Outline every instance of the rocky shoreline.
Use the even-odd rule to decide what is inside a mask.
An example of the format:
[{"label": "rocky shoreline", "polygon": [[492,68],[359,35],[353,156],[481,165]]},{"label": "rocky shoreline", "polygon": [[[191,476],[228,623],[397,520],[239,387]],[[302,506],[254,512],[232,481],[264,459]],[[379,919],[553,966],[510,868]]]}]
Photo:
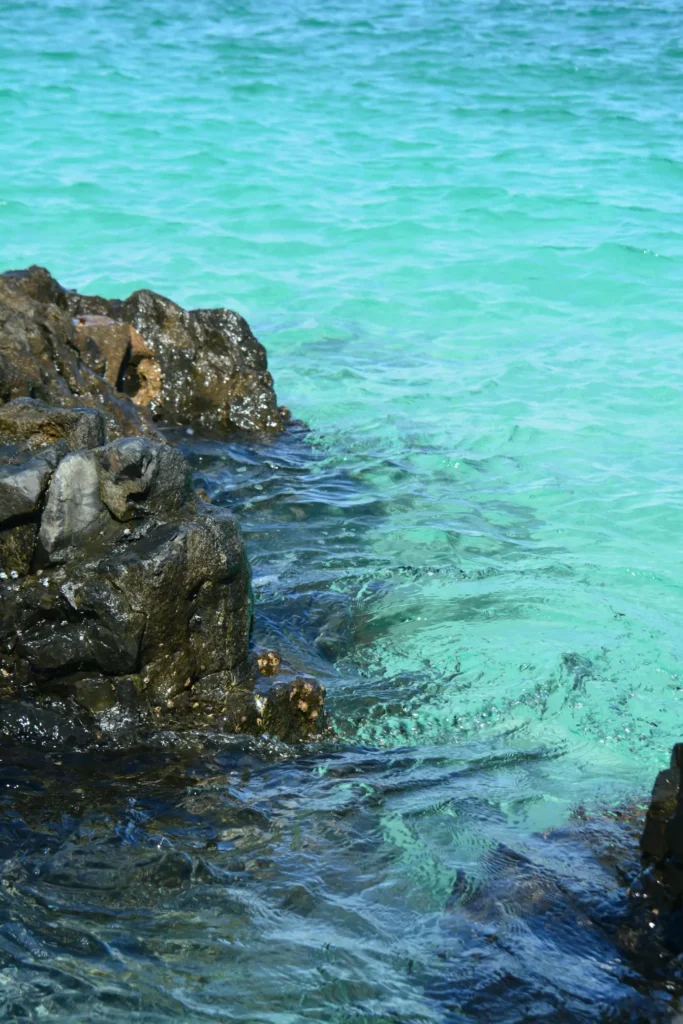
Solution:
[{"label": "rocky shoreline", "polygon": [[[238,522],[229,511],[213,506],[194,490],[189,467],[181,453],[164,439],[167,427],[223,438],[239,433],[261,437],[277,436],[290,422],[289,411],[278,405],[264,350],[242,318],[228,310],[187,311],[152,291],[139,291],[123,302],[64,290],[45,269],[34,267],[0,277],[0,739],[58,749],[131,745],[159,730],[268,735],[291,743],[325,735],[324,689],[315,679],[285,670],[276,652],[251,650],[252,598],[250,571]],[[683,892],[683,745],[675,746],[670,767],[658,775],[641,840],[641,867],[628,881],[634,909],[631,931],[669,948],[680,917]]]},{"label": "rocky shoreline", "polygon": [[250,573],[239,525],[230,512],[212,506],[195,493],[184,456],[163,439],[163,427],[183,427],[222,437],[238,431],[270,436],[284,429],[289,411],[278,406],[264,351],[242,318],[228,310],[187,311],[151,291],[138,292],[122,303],[66,291],[42,267],[0,275],[0,474],[0,735],[9,740],[82,748],[114,742],[126,744],[159,727],[270,735],[291,742],[324,733],[323,689],[313,678],[287,673],[274,653],[250,651],[252,600]]}]

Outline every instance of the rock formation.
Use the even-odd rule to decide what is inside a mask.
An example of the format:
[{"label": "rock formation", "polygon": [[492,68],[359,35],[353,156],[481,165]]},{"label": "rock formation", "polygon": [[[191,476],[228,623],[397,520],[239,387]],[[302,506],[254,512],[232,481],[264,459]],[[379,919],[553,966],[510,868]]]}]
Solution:
[{"label": "rock formation", "polygon": [[33,267],[0,275],[0,400],[31,396],[61,407],[91,407],[103,412],[109,437],[133,435],[158,436],[158,426],[192,427],[204,433],[222,436],[231,431],[274,433],[282,429],[288,419],[288,410],[278,407],[265,352],[242,317],[226,309],[187,311],[152,291],[138,291],[124,301],[85,296],[63,289],[45,269]]},{"label": "rock formation", "polygon": [[278,408],[264,350],[241,317],[227,310],[187,311],[151,291],[139,291],[122,303],[65,291],[46,270],[36,268],[0,275],[0,738],[86,746],[113,741],[128,742],[154,729],[196,728],[271,735],[290,741],[314,735],[323,729],[322,689],[313,679],[288,675],[275,656],[249,653],[252,604],[249,567],[238,525],[231,513],[199,500],[182,454],[163,440],[160,428],[177,425],[224,437],[229,431],[277,432],[289,418],[286,410]]},{"label": "rock formation", "polygon": [[683,891],[683,744],[676,744],[673,748],[669,767],[659,773],[656,778],[641,840],[641,849],[646,872],[645,880],[649,892],[670,907],[680,907]]}]

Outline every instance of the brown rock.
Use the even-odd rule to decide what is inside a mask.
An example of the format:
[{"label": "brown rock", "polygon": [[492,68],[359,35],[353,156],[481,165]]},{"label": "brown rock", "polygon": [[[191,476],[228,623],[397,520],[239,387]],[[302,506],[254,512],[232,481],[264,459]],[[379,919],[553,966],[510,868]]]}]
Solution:
[{"label": "brown rock", "polygon": [[272,676],[276,675],[280,667],[281,660],[279,654],[274,651],[265,651],[258,654],[257,659],[257,664],[260,674],[264,676]]},{"label": "brown rock", "polygon": [[150,291],[138,291],[123,302],[65,291],[42,267],[0,275],[0,399],[4,401],[23,396],[39,398],[62,407],[91,406],[103,412],[110,436],[143,435],[159,438],[158,426],[184,426],[219,436],[234,430],[269,433],[280,431],[290,418],[286,409],[278,407],[264,351],[241,316],[226,309],[186,311],[169,300]]}]

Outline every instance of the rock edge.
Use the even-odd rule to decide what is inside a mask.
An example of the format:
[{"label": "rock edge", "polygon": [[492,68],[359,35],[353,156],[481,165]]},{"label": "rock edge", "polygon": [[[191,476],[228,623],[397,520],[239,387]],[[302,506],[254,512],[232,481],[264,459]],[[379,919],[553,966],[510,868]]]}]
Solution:
[{"label": "rock edge", "polygon": [[64,289],[44,268],[33,266],[27,269],[0,274],[0,399],[6,402],[18,397],[36,398],[59,407],[92,407],[103,413],[109,438],[130,435],[159,436],[159,427],[188,427],[209,435],[223,436],[234,431],[270,434],[280,432],[289,420],[288,409],[278,406],[265,352],[242,317],[228,309],[187,310],[151,290],[136,291],[127,300],[109,300]]}]

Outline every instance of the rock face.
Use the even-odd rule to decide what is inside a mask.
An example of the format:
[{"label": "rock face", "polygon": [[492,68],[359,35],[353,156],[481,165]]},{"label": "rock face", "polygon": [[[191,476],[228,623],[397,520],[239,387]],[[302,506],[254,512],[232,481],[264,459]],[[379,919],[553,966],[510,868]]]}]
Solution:
[{"label": "rock face", "polygon": [[276,433],[287,423],[289,412],[277,404],[265,352],[242,317],[226,309],[187,311],[152,291],[138,291],[124,301],[85,296],[65,290],[42,268],[32,267],[24,271],[13,271],[0,275],[0,399],[5,402],[18,397],[34,397],[61,407],[92,407],[103,413],[110,438],[135,434],[156,438],[160,426],[193,427],[205,434],[225,434],[230,431]]},{"label": "rock face", "polygon": [[641,841],[643,861],[647,870],[646,880],[652,893],[670,905],[680,906],[683,895],[683,744],[676,744],[673,748],[669,767],[659,773],[656,779]]},{"label": "rock face", "polygon": [[208,727],[234,732],[269,733],[290,741],[317,733],[323,725],[322,690],[312,679],[259,679],[257,658],[247,651],[252,611],[249,567],[237,521],[231,514],[200,501],[193,489],[188,468],[179,450],[145,437],[123,437],[105,444],[104,415],[89,409],[51,407],[38,400],[22,398],[0,407],[0,734],[16,738],[39,734],[47,742],[69,739],[81,746],[152,728]]}]

